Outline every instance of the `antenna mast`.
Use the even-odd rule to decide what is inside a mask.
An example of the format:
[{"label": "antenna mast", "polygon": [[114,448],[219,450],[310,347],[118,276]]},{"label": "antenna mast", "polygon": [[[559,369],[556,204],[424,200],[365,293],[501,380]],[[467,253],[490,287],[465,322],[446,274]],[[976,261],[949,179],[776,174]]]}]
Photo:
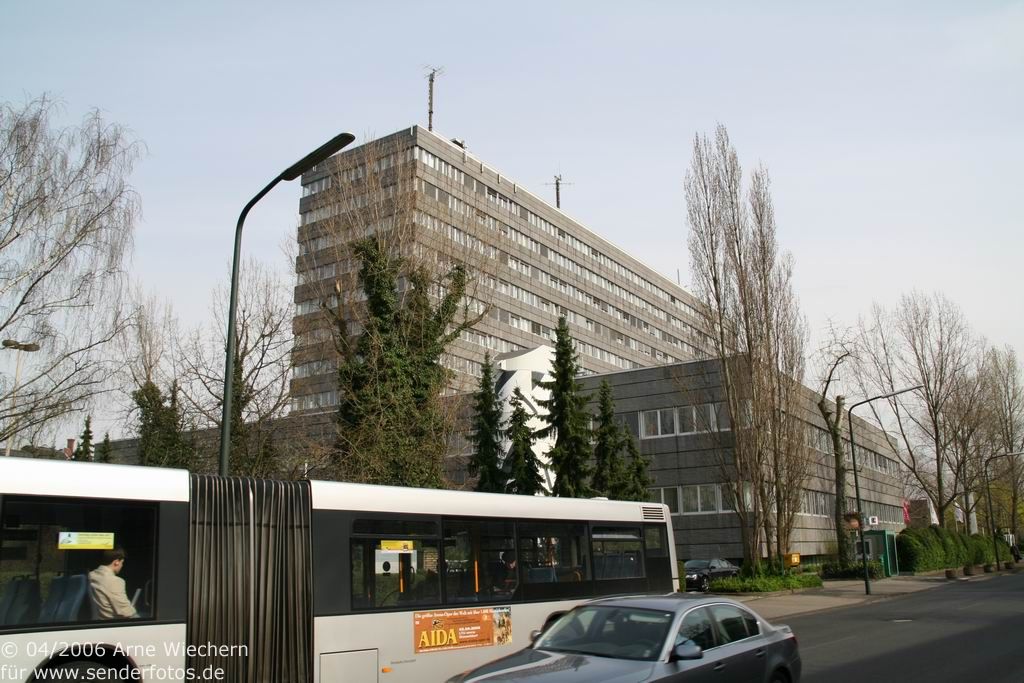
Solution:
[{"label": "antenna mast", "polygon": [[434,85],[436,76],[443,74],[443,67],[426,67],[431,70],[428,75],[429,88],[428,89],[428,130],[433,131],[433,116],[434,110],[433,106],[434,102]]},{"label": "antenna mast", "polygon": [[[556,193],[556,208],[560,208],[560,190],[563,183],[562,178],[561,173],[554,175],[554,183],[547,183],[547,185],[554,185]],[[572,185],[572,183],[564,183],[564,184],[568,185]]]}]

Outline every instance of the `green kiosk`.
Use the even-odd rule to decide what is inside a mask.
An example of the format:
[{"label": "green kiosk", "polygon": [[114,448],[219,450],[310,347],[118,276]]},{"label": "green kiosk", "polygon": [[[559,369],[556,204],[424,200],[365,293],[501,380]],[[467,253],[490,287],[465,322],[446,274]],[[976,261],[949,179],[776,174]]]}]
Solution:
[{"label": "green kiosk", "polygon": [[889,577],[899,573],[898,559],[896,548],[896,537],[893,531],[881,529],[864,531],[864,538],[867,545],[868,559],[874,561],[880,561],[885,577]]}]

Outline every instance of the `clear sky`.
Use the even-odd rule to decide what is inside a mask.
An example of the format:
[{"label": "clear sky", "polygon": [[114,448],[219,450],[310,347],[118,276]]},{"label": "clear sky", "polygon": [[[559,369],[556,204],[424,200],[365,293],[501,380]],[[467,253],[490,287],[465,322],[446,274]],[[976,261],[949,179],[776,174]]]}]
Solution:
[{"label": "clear sky", "polygon": [[[977,332],[1024,352],[1024,307],[1022,303],[1024,111],[1024,2],[514,2],[68,2],[4,0],[0,3],[0,99],[18,102],[47,91],[64,102],[68,121],[95,107],[132,130],[149,148],[132,178],[143,204],[132,269],[144,286],[169,298],[186,325],[208,318],[211,288],[227,279],[234,223],[244,203],[279,171],[339,131],[350,130],[361,140],[427,121],[426,65],[444,66],[436,91],[435,131],[465,139],[472,153],[553,204],[552,176],[560,171],[570,185],[562,189],[563,210],[656,269],[687,284],[688,259],[682,183],[694,134],[726,124],[746,167],[762,161],[771,171],[782,246],[795,256],[797,290],[812,329],[819,334],[829,319],[850,325],[876,301],[891,306],[908,289],[942,290],[962,307]],[[294,234],[300,187],[282,184],[256,207],[246,224],[245,252],[286,269],[280,245]]]}]

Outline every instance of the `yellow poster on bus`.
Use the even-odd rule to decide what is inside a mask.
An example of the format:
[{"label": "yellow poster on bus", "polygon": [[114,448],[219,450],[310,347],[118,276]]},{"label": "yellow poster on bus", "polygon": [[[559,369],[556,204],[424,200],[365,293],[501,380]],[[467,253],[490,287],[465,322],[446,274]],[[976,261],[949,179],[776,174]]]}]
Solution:
[{"label": "yellow poster on bus", "polygon": [[414,548],[414,542],[410,540],[380,540],[380,550],[385,551],[412,551]]},{"label": "yellow poster on bus", "polygon": [[58,550],[110,550],[114,548],[114,533],[98,532],[59,532],[58,545]]},{"label": "yellow poster on bus", "polygon": [[455,609],[415,612],[413,618],[415,653],[422,653],[457,649],[510,644],[512,639],[511,606],[500,606],[498,607]]}]

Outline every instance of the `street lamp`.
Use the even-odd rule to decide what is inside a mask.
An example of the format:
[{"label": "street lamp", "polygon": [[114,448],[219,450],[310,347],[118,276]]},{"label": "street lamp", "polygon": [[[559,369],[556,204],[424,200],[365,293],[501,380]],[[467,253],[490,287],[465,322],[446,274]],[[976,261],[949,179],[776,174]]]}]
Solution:
[{"label": "street lamp", "polygon": [[235,235],[229,303],[227,341],[224,382],[224,393],[219,461],[219,471],[221,476],[227,476],[230,445],[234,366],[236,347],[236,321],[237,290],[239,274],[239,263],[243,223],[250,209],[280,181],[291,181],[354,141],[354,135],[342,132],[289,167],[275,178],[246,204],[238,219]]},{"label": "street lamp", "polygon": [[[12,349],[18,351],[16,363],[16,368],[14,382],[12,387],[11,400],[12,419],[16,424],[16,393],[20,377],[24,353],[29,353],[38,351],[40,347],[37,343],[28,342],[24,343],[9,339],[4,339],[0,344],[4,348]],[[14,432],[12,428],[12,433],[8,436],[5,451],[5,457],[9,457],[11,450],[11,443],[14,436]]]},{"label": "street lamp", "polygon": [[912,391],[923,388],[923,384],[863,400],[850,406],[848,413],[848,426],[850,433],[850,447],[854,474],[858,521],[858,530],[860,542],[866,595],[871,594],[867,557],[867,550],[864,539],[864,515],[859,483],[859,470],[856,457],[856,452],[852,414],[854,408],[884,398],[889,398]]},{"label": "street lamp", "polygon": [[988,466],[991,461],[1000,458],[1024,455],[1024,451],[1019,451],[1015,452],[992,455],[984,461],[984,473],[987,496],[989,522],[992,528],[992,541],[996,565],[998,570],[1000,563],[999,551],[996,537],[998,528],[995,523],[990,484],[990,479],[988,473]]}]

